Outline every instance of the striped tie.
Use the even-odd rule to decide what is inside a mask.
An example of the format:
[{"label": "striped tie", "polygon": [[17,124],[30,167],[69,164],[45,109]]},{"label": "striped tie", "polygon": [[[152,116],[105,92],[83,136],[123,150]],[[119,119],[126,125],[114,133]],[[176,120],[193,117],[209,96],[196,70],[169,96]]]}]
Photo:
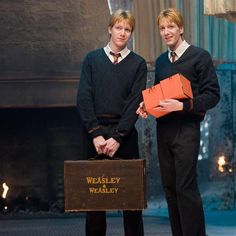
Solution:
[{"label": "striped tie", "polygon": [[118,62],[118,58],[122,56],[120,55],[122,54],[118,53],[117,54],[111,51],[110,53],[113,57],[114,61],[113,59],[113,64],[117,64]]},{"label": "striped tie", "polygon": [[170,52],[171,57],[171,61],[172,63],[175,62],[176,55],[177,54],[173,51]]}]

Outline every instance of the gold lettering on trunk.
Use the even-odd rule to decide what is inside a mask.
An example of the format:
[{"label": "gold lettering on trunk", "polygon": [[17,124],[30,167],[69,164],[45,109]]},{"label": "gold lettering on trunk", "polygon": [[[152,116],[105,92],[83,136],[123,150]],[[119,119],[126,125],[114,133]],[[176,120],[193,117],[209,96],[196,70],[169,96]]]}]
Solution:
[{"label": "gold lettering on trunk", "polygon": [[119,185],[121,178],[119,177],[98,177],[87,176],[86,179],[86,181],[89,187],[88,189],[90,194],[117,194],[119,190],[119,186],[116,185]]}]

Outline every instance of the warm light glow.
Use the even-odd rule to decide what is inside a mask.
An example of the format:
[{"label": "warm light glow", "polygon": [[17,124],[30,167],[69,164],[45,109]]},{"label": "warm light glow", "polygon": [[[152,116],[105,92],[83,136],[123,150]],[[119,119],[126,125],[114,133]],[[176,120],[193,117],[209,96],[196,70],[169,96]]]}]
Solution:
[{"label": "warm light glow", "polygon": [[218,162],[218,169],[220,172],[224,172],[224,165],[226,164],[225,157],[226,156],[220,156],[218,159],[217,164]]},{"label": "warm light glow", "polygon": [[8,191],[9,189],[9,188],[6,183],[3,183],[2,185],[3,189],[2,198],[4,198],[5,199]]}]

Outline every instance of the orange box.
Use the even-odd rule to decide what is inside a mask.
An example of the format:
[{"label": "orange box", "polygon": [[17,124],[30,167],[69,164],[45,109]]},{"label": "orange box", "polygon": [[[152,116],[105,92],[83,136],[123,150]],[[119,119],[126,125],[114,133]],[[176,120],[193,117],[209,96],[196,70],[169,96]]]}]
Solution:
[{"label": "orange box", "polygon": [[176,74],[163,80],[158,84],[144,90],[142,92],[144,102],[147,112],[157,118],[165,115],[169,113],[170,112],[162,112],[156,111],[155,107],[159,106],[160,101],[166,99],[180,99],[178,100],[189,98],[193,98],[192,90],[190,81],[180,74]]},{"label": "orange box", "polygon": [[158,84],[154,86],[153,86],[142,91],[143,98],[146,110],[147,110],[147,112],[157,118],[167,114],[168,112],[162,112],[155,110],[155,107],[158,107],[161,100],[164,100],[163,92],[162,91],[161,86],[162,85]]},{"label": "orange box", "polygon": [[193,98],[192,90],[190,81],[180,74],[176,74],[161,81],[160,82],[161,88],[163,93],[163,97],[167,99],[169,98],[176,99],[180,99]]}]

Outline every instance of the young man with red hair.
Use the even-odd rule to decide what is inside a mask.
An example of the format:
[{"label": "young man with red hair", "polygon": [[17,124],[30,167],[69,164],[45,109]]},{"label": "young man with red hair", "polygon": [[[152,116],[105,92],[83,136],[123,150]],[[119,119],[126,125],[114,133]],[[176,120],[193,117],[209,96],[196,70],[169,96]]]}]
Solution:
[{"label": "young man with red hair", "polygon": [[[158,111],[171,112],[157,119],[157,133],[158,153],[162,182],[168,206],[170,222],[173,236],[206,236],[203,208],[197,182],[197,165],[200,142],[200,123],[204,118],[205,113],[216,105],[220,98],[219,86],[214,66],[211,57],[208,52],[203,49],[191,45],[185,41],[183,36],[184,32],[183,20],[182,16],[178,10],[172,8],[163,10],[157,18],[157,23],[161,37],[168,47],[168,50],[159,56],[156,61],[155,70],[155,84],[177,73],[180,73],[190,80],[193,93],[193,99],[178,100],[174,99],[166,99],[160,102],[160,106],[156,108]],[[138,109],[137,113],[146,119],[147,115],[143,101]]]},{"label": "young man with red hair", "polygon": [[[146,63],[144,59],[127,48],[127,44],[131,36],[135,26],[135,21],[133,15],[128,11],[118,10],[111,16],[108,28],[110,39],[109,43],[103,48],[98,49],[91,52],[86,56],[83,63],[77,98],[78,109],[85,131],[85,135],[87,142],[84,159],[97,156],[97,159],[120,157],[124,159],[139,158],[137,132],[134,125],[137,119],[136,109],[142,98],[141,92],[145,87],[146,83],[147,69]],[[86,225],[86,236],[105,236],[106,232],[106,213],[97,211],[87,212]],[[144,236],[142,216],[142,211],[124,211],[123,214],[125,236]]]}]

